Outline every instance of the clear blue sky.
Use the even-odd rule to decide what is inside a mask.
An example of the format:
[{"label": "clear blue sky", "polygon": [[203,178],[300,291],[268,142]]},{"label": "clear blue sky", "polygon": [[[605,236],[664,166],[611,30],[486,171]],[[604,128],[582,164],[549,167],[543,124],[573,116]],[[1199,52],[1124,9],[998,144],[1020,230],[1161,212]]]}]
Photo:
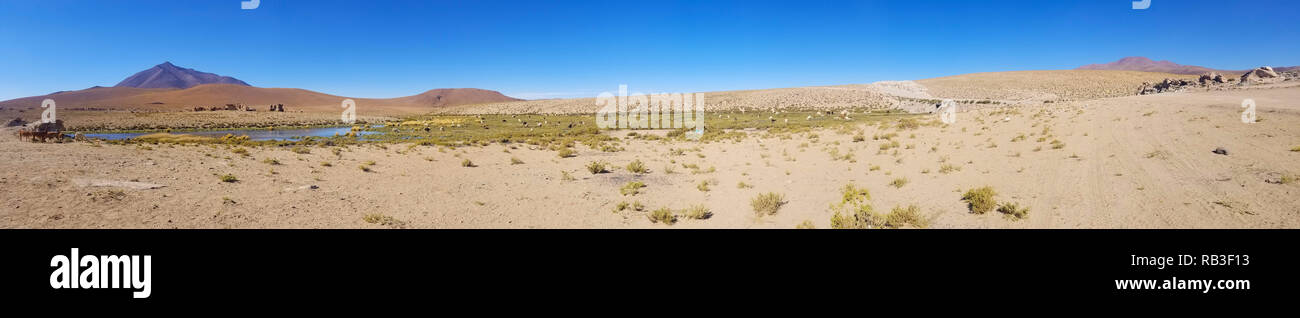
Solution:
[{"label": "clear blue sky", "polygon": [[943,1],[909,0],[871,1],[532,1],[456,0],[393,1],[263,0],[257,10],[240,10],[238,0],[85,1],[81,0],[0,0],[0,100],[100,85],[109,86],[138,71],[166,61],[185,67],[235,77],[260,87],[294,87],[353,97],[398,97],[443,87],[473,87],[491,89],[522,98],[589,97],[627,83],[636,92],[683,92],[825,85],[926,78],[974,72],[1073,68],[1084,64],[1110,62],[1129,55],[1225,69],[1247,69],[1262,65],[1300,65],[1300,0],[1154,0],[1150,10],[1134,11],[1128,0]]}]

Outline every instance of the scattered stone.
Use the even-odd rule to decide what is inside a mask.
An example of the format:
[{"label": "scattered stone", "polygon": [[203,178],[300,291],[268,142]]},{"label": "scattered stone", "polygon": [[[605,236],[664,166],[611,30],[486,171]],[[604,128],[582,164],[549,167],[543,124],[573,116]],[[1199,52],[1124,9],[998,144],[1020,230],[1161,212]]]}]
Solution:
[{"label": "scattered stone", "polygon": [[1214,152],[1212,153],[1223,155],[1229,155],[1229,154],[1228,150],[1222,147],[1218,147],[1212,151]]}]

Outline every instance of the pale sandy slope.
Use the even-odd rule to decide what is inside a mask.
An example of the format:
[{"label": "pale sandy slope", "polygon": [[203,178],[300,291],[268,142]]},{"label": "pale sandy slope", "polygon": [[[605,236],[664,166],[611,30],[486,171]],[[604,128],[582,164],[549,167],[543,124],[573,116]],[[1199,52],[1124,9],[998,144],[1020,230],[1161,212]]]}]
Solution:
[{"label": "pale sandy slope", "polygon": [[[1300,228],[1300,186],[1265,183],[1281,173],[1300,174],[1300,153],[1288,151],[1300,142],[1300,87],[1126,97],[1092,101],[1022,106],[1014,116],[961,113],[955,125],[900,132],[900,155],[876,154],[882,141],[869,140],[879,129],[864,126],[867,142],[853,143],[850,136],[822,130],[817,138],[797,134],[788,140],[754,137],[738,143],[693,144],[631,141],[623,152],[607,153],[582,148],[577,158],[558,159],[553,151],[507,148],[500,145],[443,152],[431,147],[355,147],[343,152],[341,160],[322,147],[304,155],[278,149],[253,149],[250,159],[208,146],[140,148],[89,144],[31,144],[0,137],[0,184],[0,228],[267,228],[291,227],[360,228],[385,227],[361,221],[365,214],[380,213],[420,228],[666,228],[649,222],[642,213],[612,213],[619,201],[641,201],[651,208],[706,204],[715,214],[711,220],[683,220],[672,228],[791,228],[807,219],[821,229],[830,226],[828,205],[839,200],[838,189],[851,182],[871,189],[877,211],[887,212],[892,206],[914,204],[940,228]],[[1022,221],[1010,221],[996,214],[971,215],[960,200],[961,190],[986,185],[994,187],[1003,199],[1032,207],[1031,217]],[[160,183],[167,187],[153,190],[124,190],[124,197],[114,200],[105,188],[79,187],[74,180],[85,178]],[[755,217],[748,204],[750,197],[766,191],[784,192],[789,202],[776,216]],[[600,159],[622,167],[634,159],[644,160],[653,171],[638,177],[620,169],[608,174],[590,175],[582,165]],[[1261,123],[1244,124],[1239,121],[1239,105],[1245,97],[1258,101]],[[647,183],[642,195],[624,197],[617,188],[630,179]],[[717,172],[692,175],[681,163],[716,166]],[[854,154],[856,162],[830,159],[829,148]],[[949,174],[938,173],[941,159],[963,169]],[[709,192],[699,191],[695,185],[708,178],[719,181]],[[232,184],[219,182],[216,175],[230,173],[243,180]],[[911,181],[900,189],[888,186],[890,181],[903,176]],[[368,160],[377,161],[373,172],[363,172],[356,166]],[[1052,126],[1049,140],[1036,141],[1044,126]],[[1058,138],[1067,145],[1054,151],[1047,143]],[[669,148],[698,148],[675,157]],[[1230,149],[1229,157],[1210,153],[1219,146]],[[275,157],[284,164],[271,166],[260,160]],[[463,158],[471,159],[478,167],[460,167]],[[562,170],[578,178],[562,181]],[[737,188],[740,181],[754,185],[752,189]],[[1025,141],[1010,141],[1021,133],[1028,135]],[[512,155],[526,163],[511,166]],[[331,161],[334,167],[320,167],[319,161]],[[676,173],[664,173],[671,164]],[[314,184],[320,189],[299,189]]]}]

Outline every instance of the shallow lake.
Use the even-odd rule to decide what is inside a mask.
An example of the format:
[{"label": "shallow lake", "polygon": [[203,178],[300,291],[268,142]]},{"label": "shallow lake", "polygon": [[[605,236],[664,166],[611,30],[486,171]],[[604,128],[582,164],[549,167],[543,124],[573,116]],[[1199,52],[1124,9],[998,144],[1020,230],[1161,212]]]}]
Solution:
[{"label": "shallow lake", "polygon": [[[268,130],[264,129],[234,129],[173,132],[173,134],[180,134],[219,138],[228,134],[237,136],[246,135],[253,141],[266,141],[270,140],[283,141],[296,141],[304,137],[332,137],[336,135],[345,135],[351,130],[351,126],[343,126],[341,127],[330,127]],[[84,134],[88,138],[96,138],[108,140],[114,140],[129,139],[158,132],[149,132],[147,133],[106,133],[98,134],[94,133]],[[360,131],[356,133],[360,136],[381,134],[380,132],[366,131]]]}]

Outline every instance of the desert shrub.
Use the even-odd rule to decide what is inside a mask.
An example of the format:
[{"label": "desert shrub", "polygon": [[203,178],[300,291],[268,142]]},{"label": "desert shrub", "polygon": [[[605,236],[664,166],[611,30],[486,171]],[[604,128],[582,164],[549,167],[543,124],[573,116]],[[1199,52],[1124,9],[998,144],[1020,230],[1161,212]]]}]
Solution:
[{"label": "desert shrub", "polygon": [[364,222],[372,224],[377,224],[385,226],[389,226],[393,227],[402,228],[406,226],[406,222],[398,220],[390,216],[386,216],[381,214],[373,213],[366,215],[362,218]]},{"label": "desert shrub", "polygon": [[372,170],[369,166],[362,164],[360,165],[358,165],[358,167],[361,171],[366,172],[371,172]]},{"label": "desert shrub", "polygon": [[882,151],[900,147],[901,144],[897,141],[891,141],[887,143],[882,143],[879,148]]},{"label": "desert shrub", "polygon": [[831,204],[831,209],[833,213],[831,220],[831,229],[863,229],[881,227],[884,223],[884,219],[874,212],[873,208],[869,203],[871,196],[868,189],[850,183],[842,188],[842,198],[840,202]]},{"label": "desert shrub", "polygon": [[761,194],[751,199],[751,206],[755,213],[761,216],[764,215],[773,215],[777,213],[781,207],[787,203],[783,194],[772,192]]},{"label": "desert shrub", "polygon": [[649,170],[643,162],[637,159],[627,165],[628,171],[639,174],[644,174],[649,173]]},{"label": "desert shrub", "polygon": [[702,180],[697,184],[697,188],[699,191],[706,192],[711,191],[711,190],[710,186],[715,185],[717,185],[719,181],[715,179],[704,179],[706,180]]},{"label": "desert shrub", "polygon": [[593,174],[608,173],[609,171],[606,163],[599,161],[593,161],[586,165],[588,171]]},{"label": "desert shrub", "polygon": [[871,195],[869,190],[864,187],[858,187],[851,183],[842,188],[842,199],[841,204],[850,203],[863,203],[871,200]]},{"label": "desert shrub", "polygon": [[332,163],[331,163],[327,161],[322,161],[321,163],[320,161],[320,166],[325,167],[332,167]]},{"label": "desert shrub", "polygon": [[833,215],[831,219],[831,229],[858,229],[881,228],[887,223],[884,217],[874,212],[874,208],[869,204],[863,202],[861,203],[843,203],[836,205],[832,205]]},{"label": "desert shrub", "polygon": [[909,181],[908,179],[904,177],[905,178],[897,178],[890,182],[890,185],[896,188],[900,188],[906,185]]},{"label": "desert shrub", "polygon": [[1300,152],[1300,146],[1296,146],[1292,148],[1289,150],[1292,152]]},{"label": "desert shrub", "polygon": [[1065,147],[1065,143],[1060,141],[1061,140],[1054,140],[1050,143],[1052,149],[1061,149]]},{"label": "desert shrub", "polygon": [[222,175],[218,178],[223,182],[230,183],[238,182],[239,180],[237,177],[232,174],[224,174],[226,175]]},{"label": "desert shrub", "polygon": [[633,181],[627,183],[620,188],[620,193],[625,196],[632,195],[634,196],[640,193],[640,189],[645,187],[645,184],[639,181]]},{"label": "desert shrub", "polygon": [[362,163],[362,164],[366,166],[373,166],[377,164],[376,162],[372,160],[369,160]]},{"label": "desert shrub", "polygon": [[291,151],[298,154],[310,154],[311,150],[309,148],[301,146],[299,146],[292,148]]},{"label": "desert shrub", "polygon": [[898,228],[910,225],[917,228],[924,228],[928,226],[928,221],[920,213],[920,209],[914,205],[910,205],[906,207],[894,207],[889,214],[885,217],[887,226],[891,228]]},{"label": "desert shrub", "polygon": [[1029,207],[1021,207],[1016,203],[1009,202],[1005,202],[997,208],[997,211],[1004,214],[1009,218],[1013,218],[1017,220],[1024,219],[1028,217],[1029,211]]},{"label": "desert shrub", "polygon": [[281,163],[278,159],[270,158],[265,158],[262,162],[266,164],[275,165],[280,165]]},{"label": "desert shrub", "polygon": [[702,205],[695,205],[683,211],[683,215],[691,219],[701,220],[705,219],[709,219],[713,214],[706,206]]},{"label": "desert shrub", "polygon": [[512,157],[510,158],[510,162],[513,166],[514,165],[524,164],[524,162],[520,159],[516,157]]},{"label": "desert shrub", "polygon": [[954,165],[946,163],[945,163],[940,166],[939,172],[945,174],[951,173],[957,171],[961,171],[961,167],[959,166]]},{"label": "desert shrub", "polygon": [[461,166],[464,167],[475,167],[475,165],[471,160],[467,159],[463,159],[461,163]]},{"label": "desert shrub", "polygon": [[985,187],[969,190],[962,195],[962,200],[966,201],[971,212],[977,214],[983,214],[993,210],[997,204],[996,200],[993,198],[996,194],[995,190],[990,187],[986,186]]},{"label": "desert shrub", "polygon": [[673,214],[671,209],[665,207],[656,210],[648,214],[649,220],[653,223],[662,223],[667,225],[671,225],[677,222],[677,216]]},{"label": "desert shrub", "polygon": [[705,174],[712,173],[716,172],[716,166],[710,166],[709,168],[705,169],[701,169],[696,165],[693,164],[689,166],[693,167],[692,168],[692,174]]},{"label": "desert shrub", "polygon": [[575,181],[576,179],[567,171],[562,171],[562,176],[561,180],[564,181]]},{"label": "desert shrub", "polygon": [[804,220],[804,221],[797,225],[795,229],[814,229],[816,228],[812,221],[808,220]]},{"label": "desert shrub", "polygon": [[913,118],[901,118],[897,123],[896,127],[901,130],[906,129],[910,130],[920,128],[920,122]]},{"label": "desert shrub", "polygon": [[744,189],[753,188],[753,185],[748,184],[742,181],[740,181],[739,183],[738,181],[737,188],[740,189]]},{"label": "desert shrub", "polygon": [[242,156],[247,156],[249,155],[249,151],[245,148],[241,147],[236,147],[231,150],[232,153],[238,154]]},{"label": "desert shrub", "polygon": [[862,142],[866,140],[865,136],[864,135],[859,133],[859,134],[854,135],[852,139],[853,142]]},{"label": "desert shrub", "polygon": [[557,155],[561,158],[566,158],[575,157],[576,155],[576,151],[575,151],[570,148],[563,148],[559,150],[558,149]]}]

